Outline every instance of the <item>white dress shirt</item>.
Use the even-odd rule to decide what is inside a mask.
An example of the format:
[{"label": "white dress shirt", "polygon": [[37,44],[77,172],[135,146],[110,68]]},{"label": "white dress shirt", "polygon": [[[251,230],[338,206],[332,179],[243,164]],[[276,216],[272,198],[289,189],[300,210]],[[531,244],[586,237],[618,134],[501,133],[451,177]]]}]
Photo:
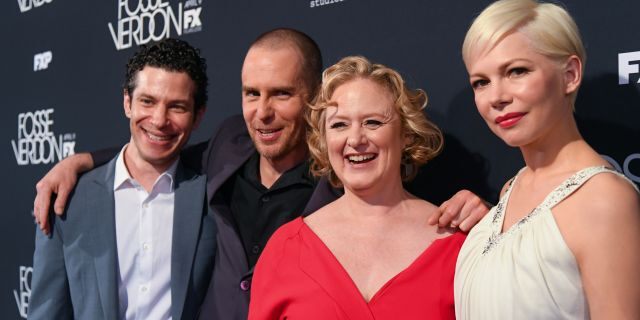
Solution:
[{"label": "white dress shirt", "polygon": [[124,163],[125,146],[120,153],[116,161],[114,183],[116,235],[118,259],[118,279],[119,319],[171,319],[171,268],[173,219],[174,213],[174,189],[173,182],[178,161],[174,162],[169,169],[158,177],[149,193],[136,181],[131,177]]}]

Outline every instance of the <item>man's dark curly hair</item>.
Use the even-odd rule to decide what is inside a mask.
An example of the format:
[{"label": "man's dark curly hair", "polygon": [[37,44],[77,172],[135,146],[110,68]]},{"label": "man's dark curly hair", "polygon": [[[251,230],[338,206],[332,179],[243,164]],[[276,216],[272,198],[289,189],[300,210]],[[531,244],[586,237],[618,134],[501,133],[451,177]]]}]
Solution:
[{"label": "man's dark curly hair", "polygon": [[136,87],[136,79],[137,73],[147,66],[160,68],[172,72],[186,72],[194,82],[197,87],[194,93],[195,112],[207,104],[207,90],[208,80],[206,72],[206,60],[200,56],[199,50],[193,47],[183,40],[175,39],[166,39],[151,45],[142,45],[129,61],[127,65],[126,78],[124,84],[124,88],[127,94],[132,95]]}]

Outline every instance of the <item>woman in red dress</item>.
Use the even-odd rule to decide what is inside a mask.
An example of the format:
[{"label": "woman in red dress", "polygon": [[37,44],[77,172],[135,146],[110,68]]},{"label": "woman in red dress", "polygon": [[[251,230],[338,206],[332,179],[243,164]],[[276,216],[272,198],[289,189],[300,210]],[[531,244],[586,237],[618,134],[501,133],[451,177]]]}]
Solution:
[{"label": "woman in red dress", "polygon": [[423,111],[427,99],[424,91],[407,89],[402,78],[396,71],[378,64],[373,64],[363,57],[347,57],[325,71],[321,89],[307,116],[310,127],[308,142],[312,158],[311,171],[318,176],[326,176],[334,186],[343,187],[345,192],[342,197],[304,218],[299,218],[283,226],[272,236],[258,262],[253,279],[249,319],[454,319],[453,278],[457,254],[465,238],[464,234],[430,225],[427,219],[437,212],[437,207],[408,193],[403,187],[402,182],[415,176],[418,167],[436,155],[442,147],[442,135],[438,128],[426,118]]}]

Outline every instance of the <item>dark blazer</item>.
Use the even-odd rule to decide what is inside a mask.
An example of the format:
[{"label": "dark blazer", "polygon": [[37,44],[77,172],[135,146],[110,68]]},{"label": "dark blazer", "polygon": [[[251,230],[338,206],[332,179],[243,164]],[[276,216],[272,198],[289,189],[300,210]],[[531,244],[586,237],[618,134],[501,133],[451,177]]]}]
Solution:
[{"label": "dark blazer", "polygon": [[[233,218],[228,205],[217,192],[220,188],[231,176],[237,172],[256,150],[247,130],[246,125],[242,116],[232,116],[222,123],[209,141],[207,148],[202,157],[201,167],[208,177],[207,191],[210,207],[218,227],[218,249],[213,276],[201,313],[201,319],[246,319],[248,313],[250,286],[253,270],[249,268],[242,241],[235,227]],[[339,196],[339,192],[331,187],[326,180],[322,179],[318,183],[304,211],[299,214],[306,215],[313,212],[328,203],[334,200]]]},{"label": "dark blazer", "polygon": [[[115,158],[106,165],[97,168],[82,176],[68,204],[66,213],[61,217],[52,218],[53,229],[50,237],[45,236],[36,229],[36,249],[34,255],[34,267],[29,305],[29,319],[117,319],[119,309],[114,194],[113,190],[115,163]],[[172,252],[171,263],[172,319],[194,319],[197,315],[210,281],[216,249],[216,228],[205,201],[205,178],[179,164],[176,173]]]}]

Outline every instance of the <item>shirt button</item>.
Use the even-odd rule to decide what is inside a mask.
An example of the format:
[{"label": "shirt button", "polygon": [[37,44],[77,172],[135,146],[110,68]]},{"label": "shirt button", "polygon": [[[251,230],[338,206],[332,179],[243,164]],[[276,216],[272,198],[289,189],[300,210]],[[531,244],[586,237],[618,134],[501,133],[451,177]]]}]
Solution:
[{"label": "shirt button", "polygon": [[250,288],[250,281],[248,280],[244,280],[240,282],[240,289],[243,291],[248,291]]},{"label": "shirt button", "polygon": [[145,203],[141,206],[143,206],[143,208],[148,208],[148,203]]},{"label": "shirt button", "polygon": [[262,198],[263,203],[264,202],[266,202],[270,201],[270,197],[268,195],[264,195]]},{"label": "shirt button", "polygon": [[147,243],[143,243],[143,246],[142,246],[145,251],[149,249],[150,247],[151,246]]},{"label": "shirt button", "polygon": [[258,245],[254,245],[252,248],[252,253],[257,254],[260,252],[260,246]]},{"label": "shirt button", "polygon": [[148,287],[145,285],[143,285],[140,287],[140,291],[144,293],[148,291]]}]

